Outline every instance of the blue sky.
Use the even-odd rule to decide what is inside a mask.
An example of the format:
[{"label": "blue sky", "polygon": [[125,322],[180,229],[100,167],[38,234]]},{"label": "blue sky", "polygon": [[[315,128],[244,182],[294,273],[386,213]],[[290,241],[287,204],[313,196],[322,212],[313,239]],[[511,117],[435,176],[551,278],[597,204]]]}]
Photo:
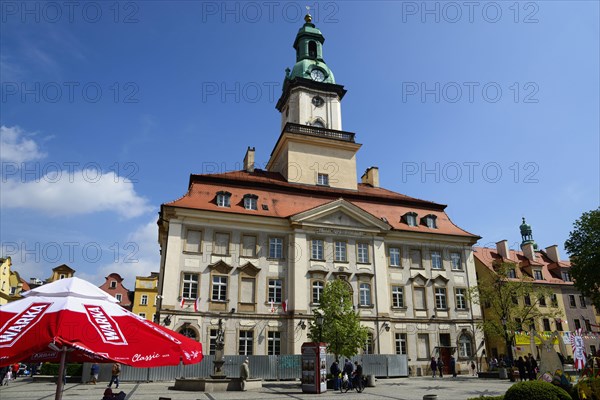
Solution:
[{"label": "blue sky", "polygon": [[484,2],[260,2],[183,1],[82,2],[72,8],[64,3],[2,2],[0,77],[1,82],[2,174],[0,239],[4,256],[12,256],[14,268],[25,278],[48,278],[53,267],[66,262],[82,277],[100,285],[111,271],[122,274],[129,289],[134,287],[134,277],[160,269],[156,222],[159,206],[185,194],[190,173],[222,172],[239,168],[247,146],[255,146],[258,164],[264,165],[280,132],[280,115],[275,109],[286,67],[292,67],[296,59],[292,45],[307,3],[325,38],[324,57],[339,83],[349,90],[342,103],[343,126],[363,145],[357,156],[359,176],[369,166],[379,166],[382,186],[398,192],[448,205],[447,212],[457,225],[482,237],[481,246],[507,238],[512,248],[518,248],[520,218],[525,215],[540,246],[563,245],[575,220],[585,211],[599,207],[599,151],[599,9],[596,1]]}]

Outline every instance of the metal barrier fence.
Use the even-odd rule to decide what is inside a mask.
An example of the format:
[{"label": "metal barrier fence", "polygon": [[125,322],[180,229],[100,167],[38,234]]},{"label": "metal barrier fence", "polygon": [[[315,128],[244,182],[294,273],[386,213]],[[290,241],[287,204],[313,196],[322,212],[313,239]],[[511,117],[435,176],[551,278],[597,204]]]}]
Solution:
[{"label": "metal barrier fence", "polygon": [[[122,366],[120,379],[124,381],[171,381],[177,378],[209,377],[213,372],[214,355],[206,355],[200,363],[192,365],[150,368],[138,368],[127,366]],[[301,379],[301,355],[281,355],[279,356],[248,356],[251,374],[252,377],[267,380],[282,380]],[[380,355],[371,354],[367,355],[359,355],[351,358],[351,362],[358,361],[363,364],[363,374],[368,375],[374,375],[378,377],[408,377],[408,360],[406,355]],[[234,355],[226,355],[223,368],[226,376],[235,378],[239,376],[239,368],[246,356]],[[109,381],[111,364],[101,364],[100,381]],[[83,370],[83,378],[88,379],[91,364],[86,363]],[[334,355],[327,355],[327,361],[328,369],[334,360]],[[340,359],[341,368],[345,359]]]}]

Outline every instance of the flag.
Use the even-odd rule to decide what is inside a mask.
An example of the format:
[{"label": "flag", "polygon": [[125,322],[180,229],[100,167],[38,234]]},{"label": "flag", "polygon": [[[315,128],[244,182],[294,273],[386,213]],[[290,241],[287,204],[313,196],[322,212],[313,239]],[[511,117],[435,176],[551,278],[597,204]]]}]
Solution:
[{"label": "flag", "polygon": [[286,299],[282,304],[282,308],[284,313],[287,312],[287,307],[288,299]]},{"label": "flag", "polygon": [[199,297],[197,298],[196,299],[194,303],[194,311],[197,312],[198,312],[199,306],[199,302],[200,298]]},{"label": "flag", "polygon": [[182,295],[180,304],[181,308],[184,308],[185,304],[185,299]]}]

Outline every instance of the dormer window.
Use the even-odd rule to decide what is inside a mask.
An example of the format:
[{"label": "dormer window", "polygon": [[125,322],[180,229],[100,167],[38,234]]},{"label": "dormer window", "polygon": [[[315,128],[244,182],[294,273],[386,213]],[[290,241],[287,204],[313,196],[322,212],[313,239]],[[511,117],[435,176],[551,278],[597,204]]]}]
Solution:
[{"label": "dormer window", "polygon": [[437,225],[436,221],[437,217],[435,215],[430,214],[426,216],[425,216],[422,221],[428,228],[433,229],[437,229]]},{"label": "dormer window", "polygon": [[417,226],[417,214],[413,212],[409,212],[404,215],[405,222],[410,226]]},{"label": "dormer window", "polygon": [[244,197],[244,208],[247,210],[257,210],[257,202],[258,196],[257,196],[253,194],[246,194]]},{"label": "dormer window", "polygon": [[565,271],[562,272],[562,277],[563,281],[567,282],[571,282],[571,277],[569,272]]},{"label": "dormer window", "polygon": [[534,279],[537,280],[543,280],[543,275],[541,270],[539,269],[537,269],[533,271],[534,275]]},{"label": "dormer window", "polygon": [[216,201],[218,206],[221,207],[230,207],[230,201],[231,193],[223,191],[217,193],[217,196]]},{"label": "dormer window", "polygon": [[115,287],[116,289],[117,283],[116,281],[115,281],[111,281],[110,284],[110,288],[114,289]]}]

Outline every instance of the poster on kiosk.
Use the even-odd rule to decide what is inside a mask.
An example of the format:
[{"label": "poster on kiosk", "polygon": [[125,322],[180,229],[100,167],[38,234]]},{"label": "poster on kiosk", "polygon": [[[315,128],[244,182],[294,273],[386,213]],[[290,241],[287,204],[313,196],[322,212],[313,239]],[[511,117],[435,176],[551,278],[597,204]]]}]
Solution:
[{"label": "poster on kiosk", "polygon": [[306,393],[322,393],[327,391],[327,384],[326,347],[326,343],[316,343],[311,342],[307,343],[304,343],[301,348],[302,358],[302,391]]}]

